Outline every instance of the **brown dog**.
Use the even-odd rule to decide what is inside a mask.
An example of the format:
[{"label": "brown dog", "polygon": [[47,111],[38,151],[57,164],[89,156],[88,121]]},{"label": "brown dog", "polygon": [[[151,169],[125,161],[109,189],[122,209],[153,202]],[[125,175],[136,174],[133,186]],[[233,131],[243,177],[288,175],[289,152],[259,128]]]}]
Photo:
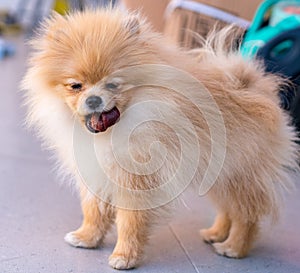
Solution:
[{"label": "brown dog", "polygon": [[[84,220],[79,229],[66,235],[65,240],[73,246],[93,248],[100,244],[114,219],[118,229],[118,241],[108,263],[116,269],[128,269],[138,265],[150,228],[159,216],[167,210],[168,204],[182,192],[190,182],[210,197],[217,207],[218,214],[213,227],[201,231],[204,240],[211,243],[219,254],[238,258],[246,255],[258,231],[258,223],[264,215],[271,215],[276,218],[278,211],[278,188],[287,188],[290,184],[289,171],[296,169],[297,146],[294,142],[296,135],[287,115],[279,108],[278,93],[282,80],[276,76],[265,74],[262,67],[256,61],[246,61],[236,52],[226,52],[222,48],[226,34],[213,34],[204,47],[199,50],[199,58],[169,43],[160,34],[154,33],[145,21],[134,14],[125,14],[117,10],[98,10],[72,14],[65,17],[55,15],[44,23],[38,35],[32,42],[34,52],[30,60],[30,66],[23,82],[28,108],[28,124],[36,128],[46,147],[55,151],[61,171],[75,176],[81,197]],[[99,164],[104,171],[97,175],[88,175],[97,169],[87,151],[91,138],[94,142]]]}]

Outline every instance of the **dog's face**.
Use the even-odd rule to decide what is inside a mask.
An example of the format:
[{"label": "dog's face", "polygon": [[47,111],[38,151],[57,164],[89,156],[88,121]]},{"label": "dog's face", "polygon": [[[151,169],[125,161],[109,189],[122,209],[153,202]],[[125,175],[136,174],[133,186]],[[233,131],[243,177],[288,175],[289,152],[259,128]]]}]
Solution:
[{"label": "dog's face", "polygon": [[64,91],[63,89],[64,98],[63,98],[71,110],[75,113],[90,132],[95,133],[106,131],[107,128],[115,124],[119,119],[121,110],[122,112],[130,99],[128,95],[123,92],[124,88],[124,83],[122,78],[104,77],[103,78],[93,84],[94,83],[88,83],[78,79],[68,78],[63,85]]},{"label": "dog's face", "polygon": [[36,51],[31,59],[32,65],[35,69],[35,76],[41,80],[66,103],[74,115],[78,116],[80,120],[89,131],[95,133],[103,131],[117,122],[122,112],[130,100],[130,94],[122,92],[127,85],[122,78],[110,76],[113,72],[125,67],[137,65],[146,62],[152,62],[147,44],[142,37],[142,29],[149,27],[145,22],[141,22],[136,15],[125,16],[120,12],[101,11],[95,12],[89,12],[77,13],[64,17],[56,15],[46,21],[41,30],[41,34],[31,43]]}]

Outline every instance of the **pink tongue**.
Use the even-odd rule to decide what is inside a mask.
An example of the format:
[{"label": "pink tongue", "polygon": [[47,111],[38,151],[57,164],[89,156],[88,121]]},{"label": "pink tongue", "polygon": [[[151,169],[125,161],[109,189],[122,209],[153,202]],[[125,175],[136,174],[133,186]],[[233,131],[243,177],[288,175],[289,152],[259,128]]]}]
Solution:
[{"label": "pink tongue", "polygon": [[102,132],[106,131],[106,129],[113,125],[119,120],[120,114],[120,113],[117,107],[115,107],[110,110],[111,111],[101,113],[100,115],[96,113],[91,116],[89,123],[90,127],[94,129],[97,132]]}]

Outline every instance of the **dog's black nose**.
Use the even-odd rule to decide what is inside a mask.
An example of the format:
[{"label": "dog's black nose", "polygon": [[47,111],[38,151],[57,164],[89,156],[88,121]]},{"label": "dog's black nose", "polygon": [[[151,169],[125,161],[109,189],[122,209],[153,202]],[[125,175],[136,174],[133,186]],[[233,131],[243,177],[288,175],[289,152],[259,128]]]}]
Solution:
[{"label": "dog's black nose", "polygon": [[101,97],[93,95],[94,96],[91,96],[86,99],[86,103],[90,109],[94,109],[93,110],[97,108],[102,102],[102,101]]}]

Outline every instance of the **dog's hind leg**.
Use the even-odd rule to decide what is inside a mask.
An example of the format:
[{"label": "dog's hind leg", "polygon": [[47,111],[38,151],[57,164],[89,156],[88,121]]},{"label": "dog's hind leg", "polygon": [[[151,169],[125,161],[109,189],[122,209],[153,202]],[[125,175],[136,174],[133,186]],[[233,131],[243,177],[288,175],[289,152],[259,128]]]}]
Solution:
[{"label": "dog's hind leg", "polygon": [[258,232],[258,224],[254,222],[250,222],[244,221],[240,218],[233,218],[231,226],[229,236],[224,242],[218,242],[213,244],[215,249],[218,254],[233,258],[241,258],[246,256]]},{"label": "dog's hind leg", "polygon": [[216,216],[214,224],[208,229],[204,229],[200,230],[200,233],[202,237],[205,242],[210,243],[222,242],[226,240],[229,234],[230,227],[231,225],[231,221],[227,213],[223,211],[220,210],[217,216]]}]

